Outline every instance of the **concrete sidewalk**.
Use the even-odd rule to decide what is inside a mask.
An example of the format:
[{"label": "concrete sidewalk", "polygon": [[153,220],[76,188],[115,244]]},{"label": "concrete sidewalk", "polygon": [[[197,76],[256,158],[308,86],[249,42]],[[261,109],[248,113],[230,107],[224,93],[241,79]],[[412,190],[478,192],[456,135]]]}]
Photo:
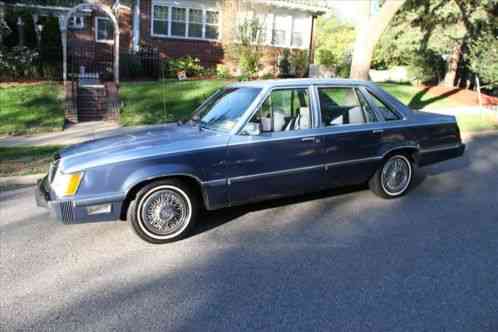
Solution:
[{"label": "concrete sidewalk", "polygon": [[0,137],[0,146],[4,147],[23,146],[66,145],[74,144],[97,138],[101,136],[120,133],[123,129],[115,122],[103,121],[97,121],[93,122],[87,122],[71,125],[63,131],[25,136],[6,136]]}]

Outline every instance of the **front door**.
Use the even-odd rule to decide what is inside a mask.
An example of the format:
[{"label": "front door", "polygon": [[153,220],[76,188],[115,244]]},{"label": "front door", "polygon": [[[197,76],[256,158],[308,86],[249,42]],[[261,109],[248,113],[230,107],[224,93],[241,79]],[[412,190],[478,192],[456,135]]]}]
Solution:
[{"label": "front door", "polygon": [[313,129],[313,119],[310,101],[310,90],[306,87],[298,88],[273,90],[239,135],[234,135],[229,144],[227,162],[227,174],[229,181],[229,192],[231,204],[235,204],[309,192],[320,189],[323,176],[323,167],[321,160],[322,141],[316,134],[318,129]]}]

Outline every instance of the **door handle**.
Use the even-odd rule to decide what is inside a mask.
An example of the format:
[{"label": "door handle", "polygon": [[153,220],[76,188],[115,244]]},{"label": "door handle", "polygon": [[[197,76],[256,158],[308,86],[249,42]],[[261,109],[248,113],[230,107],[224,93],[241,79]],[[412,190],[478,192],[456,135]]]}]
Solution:
[{"label": "door handle", "polygon": [[380,134],[384,133],[384,130],[382,129],[375,129],[371,132],[374,134]]},{"label": "door handle", "polygon": [[314,137],[305,137],[300,140],[303,142],[308,142],[312,141],[315,142],[319,142],[319,139],[317,139]]}]

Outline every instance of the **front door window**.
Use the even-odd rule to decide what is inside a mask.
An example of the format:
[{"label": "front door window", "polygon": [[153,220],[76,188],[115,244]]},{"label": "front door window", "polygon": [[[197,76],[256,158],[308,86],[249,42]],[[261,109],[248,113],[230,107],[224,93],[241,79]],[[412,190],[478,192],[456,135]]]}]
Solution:
[{"label": "front door window", "polygon": [[308,88],[297,88],[295,89],[285,89],[272,91],[261,107],[252,118],[246,126],[245,131],[246,134],[257,134],[263,132],[280,132],[298,130],[311,128],[311,113]]}]

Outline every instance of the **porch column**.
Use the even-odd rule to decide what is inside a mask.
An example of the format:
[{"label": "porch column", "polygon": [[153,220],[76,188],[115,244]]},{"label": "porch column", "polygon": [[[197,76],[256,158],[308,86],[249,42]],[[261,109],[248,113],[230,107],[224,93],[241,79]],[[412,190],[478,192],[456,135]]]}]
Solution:
[{"label": "porch column", "polygon": [[133,51],[137,52],[139,50],[140,34],[140,0],[135,0],[133,11],[133,20],[132,41],[132,45]]},{"label": "porch column", "polygon": [[61,32],[61,38],[63,54],[63,80],[66,81],[67,79],[67,31],[65,21],[65,16],[63,15],[59,15],[61,16],[58,16],[59,27]]},{"label": "porch column", "polygon": [[119,86],[119,62],[120,44],[120,40],[119,36],[120,36],[119,30],[119,26],[117,26],[117,30],[115,26],[114,33],[115,48],[114,53],[114,75],[116,84]]}]

